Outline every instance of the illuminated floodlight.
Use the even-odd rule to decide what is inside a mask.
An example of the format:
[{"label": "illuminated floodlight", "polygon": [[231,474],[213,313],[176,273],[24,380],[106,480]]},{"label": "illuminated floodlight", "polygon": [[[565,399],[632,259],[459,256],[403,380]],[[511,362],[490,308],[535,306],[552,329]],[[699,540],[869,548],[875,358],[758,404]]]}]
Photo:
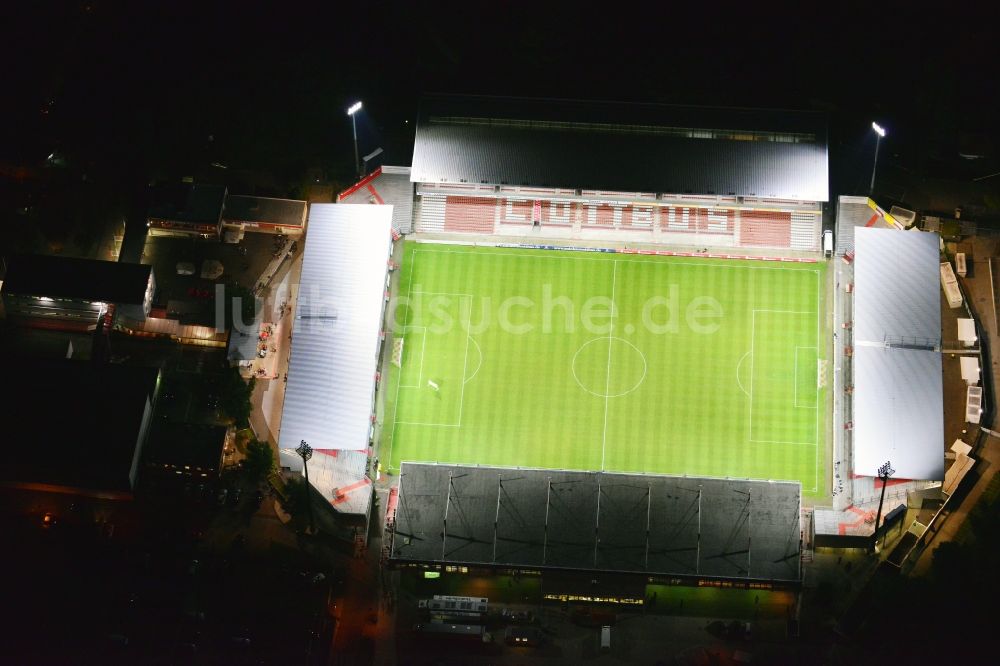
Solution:
[{"label": "illuminated floodlight", "polygon": [[881,137],[885,137],[886,133],[885,129],[876,123],[872,121],[872,129]]},{"label": "illuminated floodlight", "polygon": [[362,102],[358,101],[348,108],[347,115],[351,117],[352,123],[352,129],[354,144],[354,153],[356,174],[359,178],[361,174],[361,169],[358,154],[358,150],[356,126],[355,115],[362,107]]}]

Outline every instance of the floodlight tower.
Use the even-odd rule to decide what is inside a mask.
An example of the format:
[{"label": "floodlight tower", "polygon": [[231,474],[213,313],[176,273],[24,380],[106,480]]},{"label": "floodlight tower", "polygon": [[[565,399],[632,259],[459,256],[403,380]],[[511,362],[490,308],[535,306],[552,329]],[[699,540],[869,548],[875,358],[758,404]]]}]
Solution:
[{"label": "floodlight tower", "polygon": [[877,135],[875,154],[872,174],[869,192],[869,196],[873,193],[879,148],[881,138],[885,137],[886,133],[885,129],[876,123],[872,121],[872,128]]},{"label": "floodlight tower", "polygon": [[308,468],[307,461],[312,458],[313,450],[305,440],[301,440],[300,446],[296,449],[296,453],[302,458],[304,466],[304,471],[306,483],[305,487],[307,507],[310,524],[310,533],[315,534],[315,527],[312,508],[311,488],[309,483]]},{"label": "floodlight tower", "polygon": [[356,175],[360,178],[360,167],[358,151],[355,114],[362,108],[362,102],[356,102],[347,109],[347,115],[352,119],[352,128],[354,144],[354,155],[355,159]]},{"label": "floodlight tower", "polygon": [[882,490],[875,523],[875,528],[873,542],[873,550],[877,550],[877,545],[879,525],[881,518],[885,492],[888,480],[895,471],[891,466],[890,462],[888,461],[878,468],[878,476],[882,482]]}]

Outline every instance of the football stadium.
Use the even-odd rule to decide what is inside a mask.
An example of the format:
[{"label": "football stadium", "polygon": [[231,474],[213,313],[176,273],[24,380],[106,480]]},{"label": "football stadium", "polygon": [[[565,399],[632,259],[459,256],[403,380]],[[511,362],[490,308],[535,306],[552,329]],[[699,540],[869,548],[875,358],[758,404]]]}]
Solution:
[{"label": "football stadium", "polygon": [[[897,232],[903,227],[867,198],[840,197],[834,249],[825,118],[808,112],[429,95],[420,104],[411,167],[380,167],[340,195],[337,204],[311,206],[279,445],[283,467],[302,471],[338,512],[372,519],[375,490],[383,493],[383,560],[394,567],[531,575],[603,572],[649,583],[776,589],[800,584],[802,563],[823,538],[852,546],[867,545],[881,488],[879,463],[890,457],[899,469],[886,511],[917,481],[939,485],[943,477],[937,236]],[[881,406],[891,403],[898,414],[888,428]]]}]

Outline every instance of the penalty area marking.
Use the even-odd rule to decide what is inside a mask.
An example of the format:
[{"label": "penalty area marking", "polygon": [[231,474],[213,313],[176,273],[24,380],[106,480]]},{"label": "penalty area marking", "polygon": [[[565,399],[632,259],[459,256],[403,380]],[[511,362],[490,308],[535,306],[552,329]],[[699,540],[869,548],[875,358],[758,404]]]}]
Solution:
[{"label": "penalty area marking", "polygon": [[464,384],[470,382],[478,373],[483,363],[483,356],[481,348],[476,340],[470,336],[468,336],[468,340],[472,342],[475,346],[479,357],[479,361],[476,368],[471,376],[464,380]]},{"label": "penalty area marking", "polygon": [[736,370],[736,377],[737,383],[740,389],[743,393],[749,397],[752,395],[745,389],[740,379],[740,370],[743,364],[747,357],[751,355],[750,350],[742,356],[738,362]]},{"label": "penalty area marking", "polygon": [[[748,441],[752,443],[811,446],[817,449],[817,459],[818,457],[818,433],[817,431],[813,441],[809,442],[795,441],[769,440],[757,439],[753,437],[753,421],[752,417],[754,376],[755,343],[756,315],[759,312],[770,314],[806,315],[813,315],[812,311],[775,310],[771,309],[753,309],[752,314],[751,337],[751,369],[748,412]],[[793,378],[794,386],[797,393],[797,374]],[[796,405],[793,401],[793,410]]]}]

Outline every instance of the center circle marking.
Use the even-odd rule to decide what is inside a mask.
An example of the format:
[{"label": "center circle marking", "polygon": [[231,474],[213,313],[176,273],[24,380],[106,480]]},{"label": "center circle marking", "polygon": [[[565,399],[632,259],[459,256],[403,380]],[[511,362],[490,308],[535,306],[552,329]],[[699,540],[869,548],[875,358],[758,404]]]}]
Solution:
[{"label": "center circle marking", "polygon": [[[573,356],[572,363],[572,372],[574,379],[583,391],[601,398],[613,398],[623,396],[636,390],[644,380],[648,369],[648,365],[644,355],[634,344],[622,338],[613,336],[605,336],[590,340],[582,345]],[[581,380],[577,368],[578,362],[589,354],[598,354],[603,353],[606,357],[609,352],[609,345],[613,345],[610,349],[612,363],[607,372],[614,372],[614,358],[621,358],[622,354],[638,355],[642,363],[642,371],[639,377],[625,388],[618,386],[606,374],[601,375],[602,386],[589,386]]]}]

